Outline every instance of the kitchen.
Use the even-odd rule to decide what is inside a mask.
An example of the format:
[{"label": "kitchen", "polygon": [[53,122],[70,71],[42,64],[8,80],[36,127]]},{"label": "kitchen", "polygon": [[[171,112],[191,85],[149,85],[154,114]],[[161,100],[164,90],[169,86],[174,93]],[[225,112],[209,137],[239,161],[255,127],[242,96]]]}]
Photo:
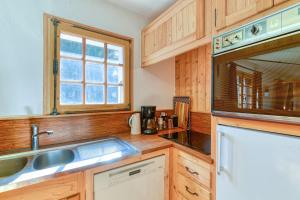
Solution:
[{"label": "kitchen", "polygon": [[41,1],[33,0],[18,1],[4,0],[0,7],[1,34],[0,87],[0,199],[77,199],[147,199],[151,200],[184,199],[226,200],[233,199],[300,199],[297,185],[299,164],[298,154],[300,146],[299,137],[299,57],[300,0],[258,0],[254,1],[236,0],[176,0],[148,1],[86,0]]}]

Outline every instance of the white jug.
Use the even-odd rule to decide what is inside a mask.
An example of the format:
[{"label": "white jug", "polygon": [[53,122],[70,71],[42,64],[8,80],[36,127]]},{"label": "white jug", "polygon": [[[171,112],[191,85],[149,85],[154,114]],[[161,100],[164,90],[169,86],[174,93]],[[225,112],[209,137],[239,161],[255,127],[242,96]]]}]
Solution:
[{"label": "white jug", "polygon": [[132,114],[132,115],[129,120],[129,125],[131,128],[131,133],[132,135],[136,135],[141,134],[141,128],[140,113],[136,113]]}]

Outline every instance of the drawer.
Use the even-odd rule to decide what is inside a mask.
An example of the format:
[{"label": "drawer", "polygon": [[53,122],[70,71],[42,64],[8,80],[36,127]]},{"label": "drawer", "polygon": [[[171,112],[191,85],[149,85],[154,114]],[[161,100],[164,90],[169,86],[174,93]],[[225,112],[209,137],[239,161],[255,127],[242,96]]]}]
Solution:
[{"label": "drawer", "polygon": [[175,186],[177,188],[177,192],[184,197],[183,198],[183,199],[190,200],[210,200],[210,192],[206,189],[190,179],[178,173],[176,177],[176,181]]},{"label": "drawer", "polygon": [[210,168],[210,164],[207,163],[181,151],[178,151],[177,156],[177,160],[176,164],[177,172],[199,183],[204,186],[208,189],[210,188],[211,180],[210,175],[211,177]]}]

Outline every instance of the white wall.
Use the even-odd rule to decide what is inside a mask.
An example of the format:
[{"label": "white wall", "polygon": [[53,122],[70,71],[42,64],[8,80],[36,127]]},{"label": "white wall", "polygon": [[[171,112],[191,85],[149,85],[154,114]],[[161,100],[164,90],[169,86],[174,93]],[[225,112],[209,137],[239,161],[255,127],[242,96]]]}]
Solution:
[{"label": "white wall", "polygon": [[140,31],[147,23],[146,19],[138,15],[108,3],[103,0],[1,0],[0,7],[0,69],[0,115],[11,115],[42,114],[43,101],[43,14],[44,12],[81,23],[124,35],[134,38],[134,92],[134,109],[138,110],[142,104],[153,104],[160,108],[171,108],[172,101],[172,97],[175,93],[175,74],[173,65],[174,61],[171,59],[145,69],[140,69]]}]

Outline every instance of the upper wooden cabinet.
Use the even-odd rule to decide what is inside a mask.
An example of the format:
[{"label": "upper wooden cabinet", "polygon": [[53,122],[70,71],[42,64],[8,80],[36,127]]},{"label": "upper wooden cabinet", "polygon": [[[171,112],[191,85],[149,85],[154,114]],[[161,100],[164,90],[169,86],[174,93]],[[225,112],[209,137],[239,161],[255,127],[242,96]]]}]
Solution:
[{"label": "upper wooden cabinet", "polygon": [[[209,18],[204,15],[206,7],[212,8],[210,3],[205,4],[205,0],[179,0],[156,19],[147,26],[142,32],[142,66],[147,66],[153,64],[170,57],[177,55],[186,51],[194,48],[201,44],[201,42],[206,43],[208,41],[200,41],[196,44],[194,42],[204,37],[205,35],[205,26],[206,28],[205,19]],[[207,23],[209,23],[209,19],[207,19]]]},{"label": "upper wooden cabinet", "polygon": [[297,3],[299,3],[299,0],[214,0],[212,7],[212,16],[214,23],[213,33],[216,33],[224,31],[227,31],[233,27],[237,27],[242,25],[248,22],[261,18],[267,15],[270,15],[280,10],[284,9]]},{"label": "upper wooden cabinet", "polygon": [[[215,0],[215,24],[217,30],[221,29],[234,24],[242,20],[252,16],[256,14],[272,7],[273,5],[273,0]],[[279,1],[281,0],[276,0]]]}]

